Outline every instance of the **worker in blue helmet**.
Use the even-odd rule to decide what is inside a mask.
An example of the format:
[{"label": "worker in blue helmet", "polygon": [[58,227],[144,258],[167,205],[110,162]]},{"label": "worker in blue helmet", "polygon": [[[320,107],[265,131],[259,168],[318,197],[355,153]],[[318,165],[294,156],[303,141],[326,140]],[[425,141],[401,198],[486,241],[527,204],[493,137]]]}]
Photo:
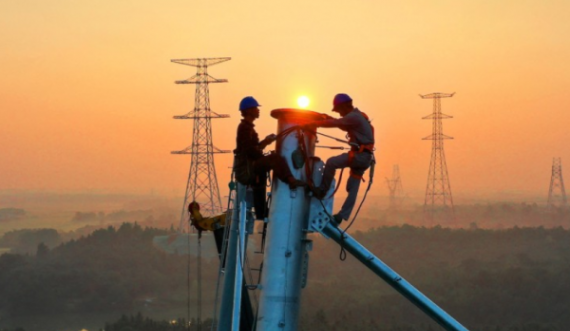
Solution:
[{"label": "worker in blue helmet", "polygon": [[[274,153],[264,155],[263,150],[277,139],[276,134],[271,134],[260,141],[258,134],[255,129],[254,121],[260,117],[260,105],[255,98],[249,96],[242,99],[239,105],[239,109],[243,118],[237,129],[236,149],[234,151],[235,156],[234,171],[236,180],[242,184],[250,186],[254,189],[254,195],[265,197],[267,174],[272,169],[275,177],[288,184],[291,190],[301,186],[305,186],[305,183],[295,178],[292,174],[286,161],[281,155]],[[261,218],[259,214],[257,219]]]},{"label": "worker in blue helmet", "polygon": [[375,141],[374,136],[374,129],[368,116],[353,106],[353,100],[348,94],[340,93],[333,98],[333,107],[332,111],[337,113],[342,117],[337,119],[328,119],[311,123],[303,126],[305,130],[315,131],[317,127],[330,128],[338,128],[346,132],[349,138],[350,151],[330,158],[326,161],[323,177],[320,186],[311,188],[315,197],[321,199],[325,197],[329,189],[337,169],[350,168],[350,176],[347,182],[346,188],[348,195],[339,213],[333,215],[335,223],[340,224],[342,220],[348,220],[356,202],[357,195],[364,172],[369,168],[374,158],[373,154]]}]

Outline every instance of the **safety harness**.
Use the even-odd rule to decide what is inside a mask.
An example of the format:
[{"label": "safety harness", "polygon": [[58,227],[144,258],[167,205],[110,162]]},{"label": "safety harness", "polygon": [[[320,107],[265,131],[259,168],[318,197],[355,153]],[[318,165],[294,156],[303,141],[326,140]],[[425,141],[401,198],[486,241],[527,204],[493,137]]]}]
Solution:
[{"label": "safety harness", "polygon": [[[363,180],[364,182],[362,175],[356,174],[352,168],[352,164],[354,160],[356,153],[369,152],[367,153],[373,154],[375,148],[374,143],[368,144],[358,144],[354,135],[350,131],[346,134],[348,134],[349,140],[348,142],[352,149],[348,153],[348,164],[351,168],[350,172],[350,176],[359,180]],[[367,121],[370,124],[373,136],[374,138],[374,128],[367,114],[363,112],[359,111],[359,112]]]}]

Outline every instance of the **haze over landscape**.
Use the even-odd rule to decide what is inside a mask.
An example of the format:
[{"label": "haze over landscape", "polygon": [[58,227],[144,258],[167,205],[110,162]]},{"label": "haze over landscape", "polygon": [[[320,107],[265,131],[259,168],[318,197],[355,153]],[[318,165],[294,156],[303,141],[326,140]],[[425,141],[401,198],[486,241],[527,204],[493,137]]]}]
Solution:
[{"label": "haze over landscape", "polygon": [[[310,110],[330,112],[332,95],[340,91],[351,94],[357,106],[372,116],[378,143],[379,177],[389,176],[393,164],[399,164],[406,191],[422,193],[425,186],[430,150],[429,142],[420,140],[431,133],[431,122],[420,119],[431,112],[431,100],[421,100],[418,95],[434,92],[458,92],[453,98],[442,100],[443,112],[455,117],[444,122],[444,132],[456,139],[445,144],[453,193],[468,196],[525,193],[546,199],[552,156],[570,160],[564,141],[568,141],[568,96],[570,44],[567,37],[570,25],[566,17],[570,4],[564,1],[434,1],[370,2],[312,1],[291,1],[284,5],[260,1],[220,2],[84,2],[3,1],[0,8],[3,48],[0,57],[0,139],[3,143],[0,189],[59,192],[150,193],[182,196],[190,158],[168,154],[191,144],[191,122],[171,118],[193,110],[194,85],[178,86],[172,82],[192,76],[195,68],[169,63],[174,58],[232,56],[232,60],[209,69],[211,76],[228,79],[230,83],[210,85],[212,111],[230,114],[230,119],[214,121],[214,144],[221,149],[235,148],[233,134],[239,121],[238,102],[244,95],[254,95],[263,106],[258,126],[261,135],[273,132],[277,124],[268,114],[271,109],[294,106],[298,95],[307,95],[311,101]],[[229,176],[230,154],[215,158],[222,189]],[[383,182],[378,179],[373,192],[387,192]]]}]

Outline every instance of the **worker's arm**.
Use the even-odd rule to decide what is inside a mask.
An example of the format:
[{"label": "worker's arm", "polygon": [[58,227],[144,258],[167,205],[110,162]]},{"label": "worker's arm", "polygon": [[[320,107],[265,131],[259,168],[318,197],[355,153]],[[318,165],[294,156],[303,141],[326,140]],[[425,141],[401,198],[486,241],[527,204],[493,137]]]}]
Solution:
[{"label": "worker's arm", "polygon": [[260,150],[262,150],[267,146],[272,143],[277,139],[277,136],[274,134],[270,134],[262,141],[258,144]]},{"label": "worker's arm", "polygon": [[346,131],[352,127],[358,124],[354,117],[349,114],[344,117],[338,118],[339,119],[334,118],[318,121],[306,125],[307,128],[316,128],[320,127],[327,128],[339,128],[342,130]]}]

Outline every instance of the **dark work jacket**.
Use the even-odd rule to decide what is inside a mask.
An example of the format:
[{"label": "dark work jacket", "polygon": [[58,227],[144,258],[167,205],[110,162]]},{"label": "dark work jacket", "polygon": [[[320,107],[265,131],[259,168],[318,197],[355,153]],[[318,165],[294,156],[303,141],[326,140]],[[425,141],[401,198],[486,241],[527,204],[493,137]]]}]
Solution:
[{"label": "dark work jacket", "polygon": [[255,125],[246,121],[242,119],[239,125],[237,130],[236,145],[236,149],[234,150],[234,154],[238,155],[245,155],[248,159],[252,160],[256,160],[263,157],[263,153],[259,146],[260,141],[257,133],[254,128]]}]

